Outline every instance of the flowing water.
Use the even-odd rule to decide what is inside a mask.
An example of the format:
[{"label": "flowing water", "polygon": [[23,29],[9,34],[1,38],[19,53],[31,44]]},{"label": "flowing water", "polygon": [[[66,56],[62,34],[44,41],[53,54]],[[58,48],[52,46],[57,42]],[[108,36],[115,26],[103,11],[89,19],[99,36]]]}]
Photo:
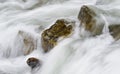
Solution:
[{"label": "flowing water", "polygon": [[[83,39],[80,34],[82,34],[86,35],[82,30],[79,25],[80,23],[77,18],[81,6],[89,4],[90,5],[95,5],[96,1],[97,0],[0,0],[0,74],[120,74],[120,49],[119,51],[120,45],[119,47],[120,42],[118,41],[115,42],[111,36],[109,35],[108,31],[105,30],[103,34],[95,37],[87,37]],[[57,46],[53,48],[50,52],[46,53],[43,53],[41,46],[40,37],[41,37],[41,33],[44,29],[49,27],[51,25],[58,19],[60,19],[61,18],[68,18],[76,21],[75,28],[73,34],[69,37],[65,39],[60,41]],[[17,34],[21,31],[25,32],[29,35],[35,40],[36,40],[36,47],[34,51],[31,54],[24,56],[23,53],[26,49],[24,49],[23,41],[22,37]],[[43,65],[42,66],[39,70],[31,70],[31,68],[26,64],[26,60],[30,57],[35,57],[41,60]],[[108,24],[106,18],[103,17],[106,22],[106,24]],[[108,2],[106,1],[106,3],[110,3]]]}]

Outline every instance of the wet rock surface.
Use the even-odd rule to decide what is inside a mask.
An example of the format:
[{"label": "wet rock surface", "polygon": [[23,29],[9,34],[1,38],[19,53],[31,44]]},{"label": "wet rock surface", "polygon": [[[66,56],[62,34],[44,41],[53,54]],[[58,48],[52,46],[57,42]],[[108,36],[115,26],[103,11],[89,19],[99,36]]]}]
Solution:
[{"label": "wet rock surface", "polygon": [[[102,34],[104,26],[108,25],[107,24],[109,25],[108,28],[110,32],[110,33],[113,37],[116,41],[117,40],[120,39],[120,33],[119,35],[120,29],[120,27],[119,23],[120,23],[119,21],[115,21],[119,18],[120,18],[120,13],[119,15],[120,9],[115,9],[113,8],[106,10],[96,6],[87,5],[83,5],[80,10],[78,17],[79,21],[80,20],[82,27],[84,27],[85,30],[90,32],[92,36],[94,36]],[[112,16],[112,20],[111,18]]]},{"label": "wet rock surface", "polygon": [[80,19],[81,24],[85,29],[86,30],[92,33],[90,34],[93,36],[95,36],[101,34],[104,26],[104,22],[99,22],[98,24],[98,21],[102,21],[95,18],[100,18],[99,13],[98,14],[99,9],[97,8],[96,7],[83,5],[80,10],[78,17],[79,21]]},{"label": "wet rock surface", "polygon": [[119,24],[117,25],[110,25],[109,27],[109,31],[111,35],[112,35],[115,40],[116,40],[120,39],[120,25]]},{"label": "wet rock surface", "polygon": [[41,65],[41,61],[38,59],[34,57],[30,57],[30,59],[29,57],[27,61],[26,61],[28,65],[29,66],[33,69],[37,67],[40,67]]},{"label": "wet rock surface", "polygon": [[43,31],[41,38],[42,47],[44,50],[44,52],[48,52],[50,50],[56,45],[57,45],[57,41],[60,37],[64,37],[64,38],[71,34],[72,32],[73,27],[71,26],[75,24],[75,22],[66,20],[64,19],[60,19],[56,21],[55,24],[54,24],[49,28]]}]

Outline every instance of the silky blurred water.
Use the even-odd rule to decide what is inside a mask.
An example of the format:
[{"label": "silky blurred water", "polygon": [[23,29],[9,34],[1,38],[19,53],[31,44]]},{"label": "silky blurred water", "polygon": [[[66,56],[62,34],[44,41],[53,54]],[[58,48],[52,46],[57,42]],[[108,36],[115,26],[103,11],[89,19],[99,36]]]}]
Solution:
[{"label": "silky blurred water", "polygon": [[[104,33],[98,36],[94,37],[88,37],[82,38],[81,35],[87,35],[87,34],[83,32],[79,25],[80,25],[80,21],[77,19],[78,15],[79,12],[82,5],[95,5],[97,0],[0,0],[0,74],[120,74],[120,57],[119,59],[120,53],[119,47],[120,42],[118,41],[114,41],[114,39],[109,35],[108,31],[104,31]],[[61,19],[62,18],[68,19],[67,18],[74,20],[76,23],[74,27],[74,30],[71,36],[60,41],[59,41],[58,45],[54,47],[51,51],[47,53],[43,53],[43,49],[41,47],[41,41],[40,43],[41,36],[41,32],[45,29],[51,26],[57,19]],[[29,35],[32,39],[36,41],[36,46],[34,51],[28,55],[25,56],[24,53],[27,50],[24,45],[22,36],[18,34],[20,30],[21,31],[25,32],[25,35]],[[26,64],[26,60],[30,57],[35,57],[39,59],[43,62],[41,68],[38,70],[31,70],[31,68]],[[109,1],[104,2],[103,0],[100,3],[100,0],[97,3],[99,5],[103,4],[102,7],[103,8],[105,3],[113,5]],[[106,24],[109,24],[106,19],[103,14],[103,17],[106,22]]]}]

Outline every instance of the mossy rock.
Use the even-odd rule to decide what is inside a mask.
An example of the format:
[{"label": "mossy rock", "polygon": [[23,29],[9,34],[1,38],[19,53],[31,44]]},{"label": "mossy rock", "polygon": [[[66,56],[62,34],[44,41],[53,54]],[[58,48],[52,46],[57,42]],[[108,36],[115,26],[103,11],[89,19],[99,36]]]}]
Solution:
[{"label": "mossy rock", "polygon": [[44,52],[48,52],[50,50],[56,45],[57,45],[57,42],[60,37],[66,37],[71,34],[73,26],[72,28],[72,26],[74,23],[70,21],[68,21],[64,19],[60,19],[56,21],[55,24],[54,24],[49,28],[43,31],[41,38],[42,47],[44,50]]}]

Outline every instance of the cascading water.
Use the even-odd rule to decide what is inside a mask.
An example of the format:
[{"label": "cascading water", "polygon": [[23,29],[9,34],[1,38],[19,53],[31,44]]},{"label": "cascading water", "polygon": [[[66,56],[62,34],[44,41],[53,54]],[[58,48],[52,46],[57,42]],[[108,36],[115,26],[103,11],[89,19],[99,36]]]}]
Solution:
[{"label": "cascading water", "polygon": [[[120,58],[119,60],[120,52],[119,47],[120,42],[118,41],[114,42],[113,38],[106,31],[102,34],[98,36],[94,37],[87,37],[83,39],[81,36],[81,34],[87,35],[85,33],[80,30],[84,29],[78,25],[81,23],[77,20],[78,14],[82,5],[94,5],[96,4],[96,0],[0,0],[0,74],[120,74]],[[58,45],[54,47],[51,51],[47,53],[43,53],[40,40],[41,38],[41,32],[45,29],[52,25],[56,20],[62,18],[69,18],[76,21],[74,28],[73,34],[67,38],[63,40],[59,41]],[[27,65],[26,60],[30,57],[35,57],[41,60],[42,60],[42,66],[37,70],[31,70],[31,68]],[[24,46],[24,39],[25,41],[27,37],[33,46],[27,46],[27,40],[26,42],[26,46]],[[34,48],[35,50],[31,53],[30,54],[26,53],[29,49],[30,48]],[[102,16],[107,24],[109,24],[103,14]],[[99,0],[97,4],[99,5],[100,0]],[[106,1],[106,3],[110,3],[108,2]],[[103,0],[102,3],[104,2]],[[33,50],[29,51],[30,52]]]}]

